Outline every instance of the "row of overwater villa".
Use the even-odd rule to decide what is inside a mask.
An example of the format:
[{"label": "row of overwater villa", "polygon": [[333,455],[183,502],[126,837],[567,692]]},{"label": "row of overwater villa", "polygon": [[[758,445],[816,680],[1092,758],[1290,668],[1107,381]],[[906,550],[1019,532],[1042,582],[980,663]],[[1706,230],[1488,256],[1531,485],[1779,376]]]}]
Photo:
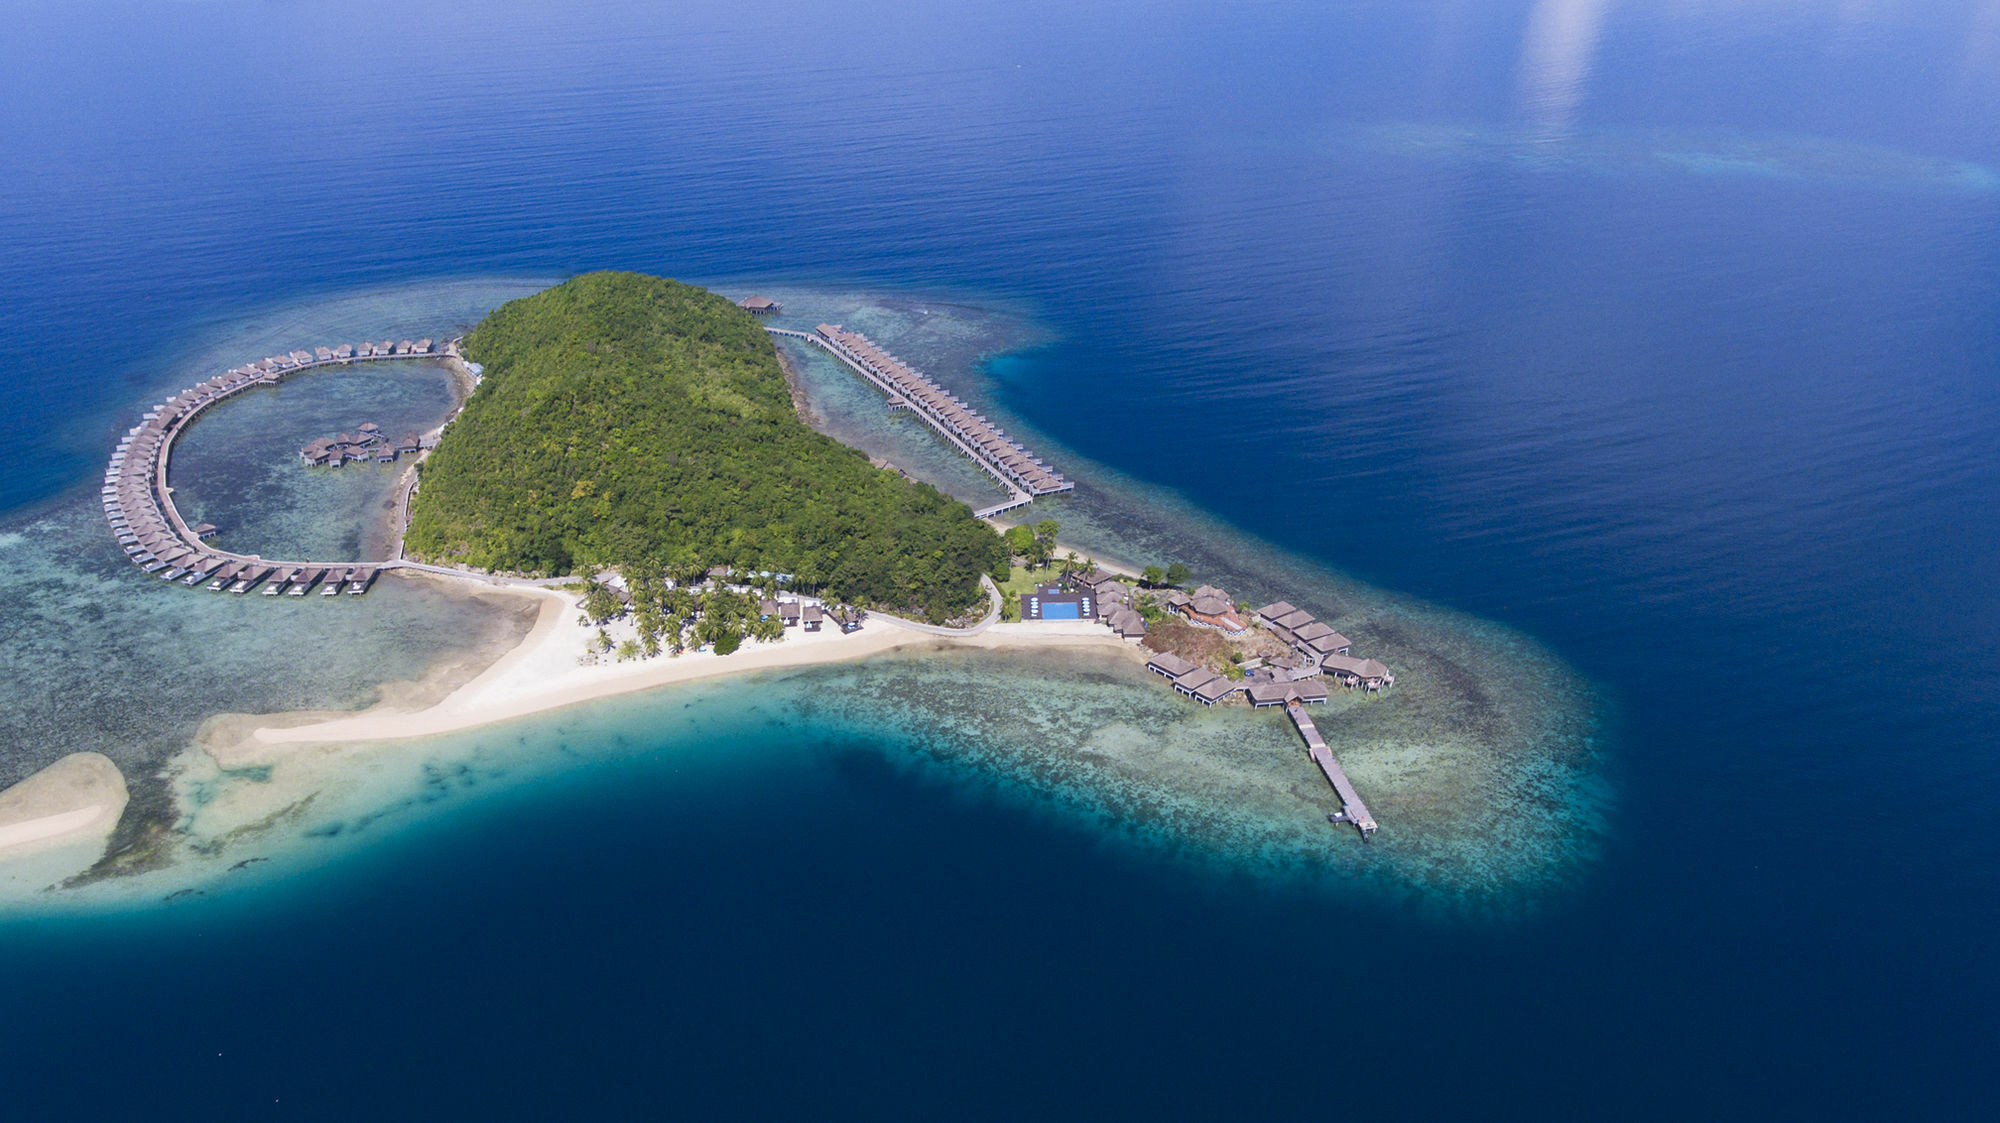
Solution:
[{"label": "row of overwater villa", "polygon": [[206,541],[217,529],[208,523],[189,527],[176,509],[166,480],[173,443],[202,410],[250,389],[275,384],[297,372],[326,365],[368,360],[458,356],[458,339],[438,347],[429,339],[321,346],[312,351],[299,350],[242,365],[156,404],[120,441],[107,466],[101,496],[107,520],[121,549],[140,570],[174,584],[244,594],[261,585],[264,596],[304,596],[316,586],[321,596],[361,595],[369,589],[382,566],[359,562],[322,563],[277,561],[217,549]]},{"label": "row of overwater villa", "polygon": [[1025,504],[1034,498],[1073,490],[1074,484],[942,386],[862,335],[831,324],[820,324],[814,333],[766,329],[817,344],[845,361],[889,396],[891,409],[909,409],[1007,487],[1013,497],[1010,501],[975,513],[983,518]]}]

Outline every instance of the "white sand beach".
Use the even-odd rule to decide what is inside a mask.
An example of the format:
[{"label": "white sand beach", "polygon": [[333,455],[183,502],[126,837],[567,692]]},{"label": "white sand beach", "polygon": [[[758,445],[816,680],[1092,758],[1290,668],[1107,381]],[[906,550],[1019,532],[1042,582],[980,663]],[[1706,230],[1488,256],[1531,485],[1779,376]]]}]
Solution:
[{"label": "white sand beach", "polygon": [[70,754],[0,793],[0,890],[33,890],[59,882],[89,868],[103,855],[107,843],[128,802],[128,792],[120,771],[108,757],[92,752]]},{"label": "white sand beach", "polygon": [[1089,646],[1139,660],[1142,651],[1093,621],[994,624],[973,634],[939,635],[874,615],[860,632],[845,634],[832,626],[814,634],[793,627],[776,643],[750,643],[728,656],[695,651],[643,660],[584,662],[595,629],[579,624],[574,593],[514,586],[508,593],[537,599],[541,605],[535,626],[519,646],[432,706],[414,709],[389,703],[351,716],[295,725],[265,724],[250,730],[247,736],[206,747],[225,768],[267,762],[287,746],[374,741],[436,735],[476,727],[612,696],[713,677],[860,659],[892,650],[950,646],[983,648]]},{"label": "white sand beach", "polygon": [[0,793],[0,857],[94,838],[100,844],[107,837],[127,803],[128,795],[121,773],[109,758],[99,753],[75,753],[63,758]]}]

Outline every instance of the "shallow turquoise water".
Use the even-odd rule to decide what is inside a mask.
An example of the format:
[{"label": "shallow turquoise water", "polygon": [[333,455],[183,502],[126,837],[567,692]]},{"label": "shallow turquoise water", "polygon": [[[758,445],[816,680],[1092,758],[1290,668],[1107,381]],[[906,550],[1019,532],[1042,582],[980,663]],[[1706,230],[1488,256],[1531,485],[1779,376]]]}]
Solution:
[{"label": "shallow turquoise water", "polygon": [[390,440],[434,429],[451,415],[454,399],[450,374],[435,364],[396,362],[312,372],[271,388],[249,391],[224,409],[211,408],[176,444],[169,471],[178,509],[190,523],[209,522],[219,527],[216,545],[234,552],[303,560],[387,560],[395,534],[386,517],[410,462],[346,464],[339,468],[310,468],[300,463],[299,448],[316,438],[355,432],[363,423],[374,422]]}]

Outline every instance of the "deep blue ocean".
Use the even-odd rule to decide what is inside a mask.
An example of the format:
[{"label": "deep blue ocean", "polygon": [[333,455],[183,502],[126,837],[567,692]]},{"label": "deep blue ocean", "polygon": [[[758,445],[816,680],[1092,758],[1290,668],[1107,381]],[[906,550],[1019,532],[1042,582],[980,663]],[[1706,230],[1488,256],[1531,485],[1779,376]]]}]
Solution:
[{"label": "deep blue ocean", "polygon": [[793,3],[22,3],[0,20],[0,510],[14,516],[93,493],[105,453],[190,339],[261,308],[408,282],[630,268],[685,278],[928,293],[1022,310],[1050,341],[991,365],[1005,408],[1091,459],[1167,489],[1288,551],[1536,636],[1602,689],[1616,713],[1607,755],[1617,794],[1602,858],[1513,918],[1464,917],[1186,870],[1095,837],[1087,825],[890,762],[861,740],[746,765],[717,744],[664,782],[646,760],[583,771],[414,828],[300,881],[193,909],[0,921],[0,1118],[578,1118],[704,1116],[1505,1117],[1960,1117],[1992,1108],[2000,997],[2000,10],[1990,3],[1359,2],[1323,4]]}]

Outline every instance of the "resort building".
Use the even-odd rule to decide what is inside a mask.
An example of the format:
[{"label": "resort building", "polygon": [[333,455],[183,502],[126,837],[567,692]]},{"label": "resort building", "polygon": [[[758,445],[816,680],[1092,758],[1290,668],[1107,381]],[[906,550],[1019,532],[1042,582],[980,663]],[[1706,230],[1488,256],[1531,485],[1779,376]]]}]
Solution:
[{"label": "resort building", "polygon": [[1240,634],[1248,630],[1247,626],[1237,614],[1235,607],[1223,590],[1204,584],[1188,598],[1186,603],[1170,605],[1193,623],[1216,628],[1230,634]]},{"label": "resort building", "polygon": [[759,295],[751,295],[737,302],[739,306],[755,315],[766,315],[778,313],[782,310],[782,305],[770,298]]},{"label": "resort building", "polygon": [[1244,683],[1232,680],[1201,667],[1197,667],[1172,680],[1175,690],[1206,705],[1213,705],[1235,692],[1244,689]]},{"label": "resort building", "polygon": [[1360,659],[1339,655],[1329,655],[1322,660],[1322,667],[1325,672],[1334,676],[1350,687],[1359,687],[1372,692],[1394,683],[1394,676],[1384,664],[1372,658]]},{"label": "resort building", "polygon": [[1329,691],[1323,682],[1315,680],[1292,682],[1266,682],[1254,683],[1247,688],[1247,694],[1253,707],[1284,705],[1292,702],[1313,703],[1324,703],[1329,698]]},{"label": "resort building", "polygon": [[417,435],[409,434],[401,441],[393,442],[383,438],[379,425],[371,422],[362,424],[355,434],[341,434],[334,438],[317,438],[299,450],[302,462],[311,466],[340,466],[348,462],[363,462],[371,460],[381,463],[393,463],[402,453],[419,451],[421,443]]},{"label": "resort building", "polygon": [[1088,573],[1077,578],[1079,584],[1095,591],[1099,590],[1101,586],[1119,581],[1119,576],[1102,568],[1094,566]]},{"label": "resort building", "polygon": [[1146,625],[1142,616],[1134,609],[1127,607],[1119,607],[1106,618],[1107,625],[1122,638],[1135,642],[1142,639],[1146,633]]}]

